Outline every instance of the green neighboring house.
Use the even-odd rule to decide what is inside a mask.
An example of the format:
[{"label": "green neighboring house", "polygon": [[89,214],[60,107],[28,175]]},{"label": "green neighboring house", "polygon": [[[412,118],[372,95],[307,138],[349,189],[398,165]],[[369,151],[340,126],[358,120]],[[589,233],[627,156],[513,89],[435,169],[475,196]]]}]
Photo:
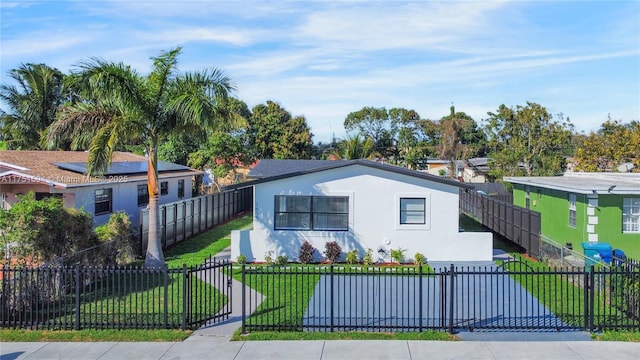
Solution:
[{"label": "green neighboring house", "polygon": [[622,249],[629,258],[640,259],[640,173],[567,173],[563,176],[543,177],[505,177],[503,181],[513,184],[513,201],[515,205],[531,209],[541,214],[541,235],[561,244],[572,243],[574,251],[582,251],[582,242],[598,242],[610,244],[613,249]]}]

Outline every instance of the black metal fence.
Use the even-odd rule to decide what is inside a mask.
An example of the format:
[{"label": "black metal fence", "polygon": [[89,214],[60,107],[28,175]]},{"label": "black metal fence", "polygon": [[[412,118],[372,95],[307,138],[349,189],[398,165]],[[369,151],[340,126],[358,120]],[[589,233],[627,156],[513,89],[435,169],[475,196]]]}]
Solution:
[{"label": "black metal fence", "polygon": [[454,333],[460,330],[478,331],[485,330],[555,331],[621,329],[640,329],[640,315],[637,310],[640,305],[640,270],[632,267],[572,269],[533,268],[519,261],[499,265],[480,267],[460,267],[452,265],[431,272],[418,267],[346,267],[338,265],[324,266],[242,266],[242,282],[266,295],[265,300],[243,293],[243,309],[258,307],[252,314],[243,314],[242,331],[383,331],[410,331],[438,330]]},{"label": "black metal fence", "polygon": [[[192,198],[177,202],[165,204],[160,206],[161,237],[163,248],[173,245],[200,233],[211,229],[252,208],[253,187],[246,187]],[[139,236],[141,240],[141,253],[143,255],[147,246],[148,236],[149,219],[148,209],[141,209]]]},{"label": "black metal fence", "polygon": [[540,236],[541,224],[540,213],[527,209],[472,191],[468,191],[460,190],[460,208],[463,213],[473,218],[494,232],[517,244],[526,250],[527,254],[535,258],[540,258],[541,252],[541,240]]},{"label": "black metal fence", "polygon": [[224,272],[230,270],[231,263],[211,258],[199,267],[165,268],[153,269],[141,267],[56,267],[18,268],[3,266],[1,270],[0,313],[0,328],[53,329],[113,329],[140,328],[195,329],[206,323],[210,323],[226,319],[231,312],[231,295]]}]

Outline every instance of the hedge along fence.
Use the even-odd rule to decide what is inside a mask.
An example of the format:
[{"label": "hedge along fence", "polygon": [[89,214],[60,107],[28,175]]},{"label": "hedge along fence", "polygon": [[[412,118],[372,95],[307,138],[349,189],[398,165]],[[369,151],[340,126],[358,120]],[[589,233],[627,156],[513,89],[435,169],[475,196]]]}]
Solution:
[{"label": "hedge along fence", "polygon": [[[253,187],[246,187],[197,197],[166,204],[160,206],[160,230],[162,245],[164,249],[187,239],[202,232],[209,230],[252,208],[253,200]],[[140,248],[141,254],[145,253],[148,241],[149,223],[149,216],[148,209],[142,209],[140,215],[139,236],[141,240]]]}]

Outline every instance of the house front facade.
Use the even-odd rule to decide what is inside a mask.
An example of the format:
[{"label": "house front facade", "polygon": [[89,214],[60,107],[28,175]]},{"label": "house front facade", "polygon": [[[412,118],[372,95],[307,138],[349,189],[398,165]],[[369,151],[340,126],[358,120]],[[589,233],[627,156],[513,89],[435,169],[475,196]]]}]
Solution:
[{"label": "house front facade", "polygon": [[[147,159],[143,156],[122,152],[114,152],[111,168],[102,176],[87,176],[86,165],[88,153],[68,151],[0,151],[0,207],[6,209],[19,200],[19,196],[31,192],[35,194],[36,199],[47,197],[60,197],[65,207],[82,209],[93,215],[95,227],[105,223],[113,212],[120,211],[126,212],[134,225],[139,223],[140,210],[148,205],[147,168]],[[160,196],[160,205],[192,197],[193,177],[202,173],[182,165],[160,162],[159,168]]]},{"label": "house front facade", "polygon": [[631,258],[640,259],[640,173],[567,173],[563,176],[549,177],[505,177],[504,181],[513,184],[514,205],[529,208],[541,214],[541,235],[563,245],[571,243],[575,251],[582,251],[582,242],[601,243],[609,243],[613,249],[621,249]]},{"label": "house front facade", "polygon": [[374,260],[390,261],[390,250],[404,249],[405,260],[411,261],[416,253],[424,254],[428,261],[492,261],[492,233],[467,233],[459,231],[459,188],[469,186],[458,182],[408,169],[361,160],[329,162],[324,166],[267,177],[240,186],[254,186],[253,230],[232,231],[232,260],[242,254],[250,261],[263,262],[268,254],[273,258],[283,254],[293,261],[297,261],[301,245],[307,240],[317,249],[316,260],[321,260],[326,242],[335,241],[341,246],[343,253],[356,250],[361,259],[370,248]]}]

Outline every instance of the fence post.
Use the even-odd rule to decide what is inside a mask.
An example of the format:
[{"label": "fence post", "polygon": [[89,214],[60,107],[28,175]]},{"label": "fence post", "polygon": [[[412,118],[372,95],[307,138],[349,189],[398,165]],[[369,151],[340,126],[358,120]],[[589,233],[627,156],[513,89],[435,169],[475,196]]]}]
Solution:
[{"label": "fence post", "polygon": [[242,334],[246,334],[246,264],[242,264],[242,331],[241,329]]},{"label": "fence post", "polygon": [[423,328],[423,272],[422,265],[419,265],[419,275],[418,279],[419,283],[418,285],[419,297],[419,332],[422,332]]},{"label": "fence post", "polygon": [[333,262],[330,266],[330,332],[334,332],[334,267]]},{"label": "fence post", "polygon": [[455,275],[454,270],[455,272],[454,264],[451,264],[450,269],[450,287],[449,292],[450,296],[449,301],[449,333],[452,334],[454,333],[453,327],[454,321],[453,317],[454,309],[454,303],[455,285],[454,281]]},{"label": "fence post", "polygon": [[168,323],[168,271],[168,266],[165,265],[163,268],[164,276],[164,318],[165,328],[167,329],[169,328]]},{"label": "fence post", "polygon": [[186,330],[187,326],[187,311],[188,307],[187,303],[190,302],[188,289],[189,288],[187,270],[187,265],[183,264],[182,274],[183,280],[183,309],[182,330]]},{"label": "fence post", "polygon": [[595,295],[596,287],[594,270],[595,272],[595,267],[593,264],[590,269],[589,276],[590,289],[589,304],[589,332],[593,332],[594,328],[594,324],[595,302]]},{"label": "fence post", "polygon": [[76,265],[74,270],[75,274],[75,304],[76,312],[75,327],[74,325],[75,330],[80,330],[80,270],[79,265]]}]

